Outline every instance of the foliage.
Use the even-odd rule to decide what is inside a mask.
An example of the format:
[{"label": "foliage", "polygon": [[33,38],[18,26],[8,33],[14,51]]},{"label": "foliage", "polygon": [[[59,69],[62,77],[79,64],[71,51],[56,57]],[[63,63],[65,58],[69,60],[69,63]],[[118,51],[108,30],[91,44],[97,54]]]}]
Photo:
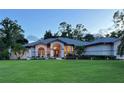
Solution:
[{"label": "foliage", "polygon": [[84,47],[82,46],[75,46],[75,50],[74,48],[75,52],[75,55],[76,53],[79,57],[80,56],[82,55],[84,51]]},{"label": "foliage", "polygon": [[72,26],[72,25],[65,22],[61,22],[59,25],[59,31],[57,33],[53,34],[52,33],[49,29],[49,31],[46,31],[45,35],[44,33],[44,39],[50,38],[63,37],[75,39],[79,40],[83,40],[84,38],[83,39],[84,33],[85,32],[88,30],[84,27],[85,26],[81,24],[77,24],[75,28],[73,27]]},{"label": "foliage", "polygon": [[116,31],[117,29],[117,36],[120,37],[121,41],[120,45],[118,47],[118,52],[117,52],[121,57],[124,53],[124,10],[120,11],[119,10],[115,12],[113,16],[113,20],[115,25]]},{"label": "foliage", "polygon": [[20,43],[16,44],[15,45],[13,49],[14,54],[18,57],[16,58],[19,59],[23,56],[27,49],[23,46],[21,45],[23,44],[18,44]]},{"label": "foliage", "polygon": [[94,35],[90,34],[86,34],[84,37],[84,41],[91,41],[95,40],[95,39]]},{"label": "foliage", "polygon": [[106,34],[106,37],[117,38],[121,37],[124,33],[124,31],[114,31],[108,34]]},{"label": "foliage", "polygon": [[82,40],[82,42],[84,38],[83,37],[85,31],[86,33],[87,29],[83,26],[85,25],[79,24],[77,24],[76,27],[73,32],[73,38],[78,40]]},{"label": "foliage", "polygon": [[121,42],[119,46],[118,45],[118,49],[117,54],[121,56],[124,54],[124,36],[122,39],[121,37]]},{"label": "foliage", "polygon": [[60,38],[61,37],[65,37],[72,38],[72,28],[71,24],[69,24],[65,22],[61,22],[59,25]]},{"label": "foliage", "polygon": [[9,53],[7,49],[2,49],[4,50],[0,51],[0,59],[9,59]]},{"label": "foliage", "polygon": [[53,36],[51,30],[47,30],[49,31],[46,31],[44,35],[44,39],[52,38]]},{"label": "foliage", "polygon": [[[10,19],[8,17],[4,19],[0,22],[0,45],[2,46],[1,51],[2,52],[3,51],[4,53],[4,49],[8,50],[12,50],[12,51],[8,51],[8,53],[13,51],[14,48],[15,50],[16,45],[18,44],[22,45],[28,43],[28,40],[26,38],[25,39],[23,34],[24,32],[24,31],[20,25],[18,25],[16,20],[14,20],[14,21]],[[6,53],[6,56],[10,57],[7,55],[10,55]]]}]

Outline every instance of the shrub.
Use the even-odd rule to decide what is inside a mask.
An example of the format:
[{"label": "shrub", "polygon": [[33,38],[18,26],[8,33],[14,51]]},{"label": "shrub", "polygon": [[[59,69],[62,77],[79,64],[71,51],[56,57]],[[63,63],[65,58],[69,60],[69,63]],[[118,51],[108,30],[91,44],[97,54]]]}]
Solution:
[{"label": "shrub", "polygon": [[0,54],[0,59],[5,59],[3,60],[8,59],[9,59],[9,53],[7,49],[5,49],[1,51]]}]

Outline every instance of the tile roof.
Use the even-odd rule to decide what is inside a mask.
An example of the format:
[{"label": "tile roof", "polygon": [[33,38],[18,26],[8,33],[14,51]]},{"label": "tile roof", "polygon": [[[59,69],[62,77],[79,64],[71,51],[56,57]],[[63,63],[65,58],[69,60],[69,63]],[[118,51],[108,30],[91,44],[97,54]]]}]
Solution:
[{"label": "tile roof", "polygon": [[35,42],[27,44],[24,46],[29,47],[34,46],[40,44],[45,44],[46,45],[52,43],[50,42],[58,41],[63,42],[63,43],[77,46],[85,46],[97,44],[102,43],[113,43],[119,39],[115,38],[100,38],[95,40],[91,42],[86,42],[78,40],[66,38],[60,37],[58,38],[53,38],[45,39],[41,39]]},{"label": "tile roof", "polygon": [[113,43],[118,40],[120,39],[116,38],[112,38],[106,37],[104,38],[99,38],[93,41],[86,44],[86,46],[89,45],[91,45],[103,43]]},{"label": "tile roof", "polygon": [[51,43],[52,42],[56,41],[60,41],[66,44],[68,44],[78,46],[82,46],[87,44],[89,42],[83,42],[79,40],[72,39],[60,37],[59,38],[55,38],[43,39],[38,40],[38,41],[27,44],[25,46],[29,47],[34,46],[38,44],[45,44],[46,45]]}]

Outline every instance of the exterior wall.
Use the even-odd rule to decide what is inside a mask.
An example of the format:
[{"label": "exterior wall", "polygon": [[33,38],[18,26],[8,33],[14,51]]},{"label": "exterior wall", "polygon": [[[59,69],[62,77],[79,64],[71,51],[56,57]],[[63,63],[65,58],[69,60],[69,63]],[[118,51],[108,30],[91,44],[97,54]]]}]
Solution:
[{"label": "exterior wall", "polygon": [[36,48],[33,47],[29,48],[28,53],[29,53],[28,57],[30,58],[34,56],[35,56],[35,49]]},{"label": "exterior wall", "polygon": [[113,49],[113,45],[111,44],[100,44],[98,45],[88,46],[85,48],[85,52],[84,55],[89,55],[102,56],[113,56],[114,54]]}]

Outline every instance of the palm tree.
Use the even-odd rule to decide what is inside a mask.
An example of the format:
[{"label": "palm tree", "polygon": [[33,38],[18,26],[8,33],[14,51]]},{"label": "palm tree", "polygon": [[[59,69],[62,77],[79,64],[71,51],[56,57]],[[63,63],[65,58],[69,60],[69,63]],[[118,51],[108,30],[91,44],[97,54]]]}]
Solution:
[{"label": "palm tree", "polygon": [[124,10],[120,11],[116,11],[113,16],[113,19],[115,20],[113,20],[115,24],[115,28],[116,28],[118,32],[117,32],[121,41],[120,45],[118,46],[118,50],[117,54],[121,56],[124,54]]},{"label": "palm tree", "polygon": [[119,46],[118,45],[118,50],[117,54],[121,56],[124,54],[124,36],[121,37],[121,42]]},{"label": "palm tree", "polygon": [[23,44],[16,44],[13,49],[14,54],[16,55],[17,59],[20,59],[24,54],[27,50],[24,46],[21,45]]}]

